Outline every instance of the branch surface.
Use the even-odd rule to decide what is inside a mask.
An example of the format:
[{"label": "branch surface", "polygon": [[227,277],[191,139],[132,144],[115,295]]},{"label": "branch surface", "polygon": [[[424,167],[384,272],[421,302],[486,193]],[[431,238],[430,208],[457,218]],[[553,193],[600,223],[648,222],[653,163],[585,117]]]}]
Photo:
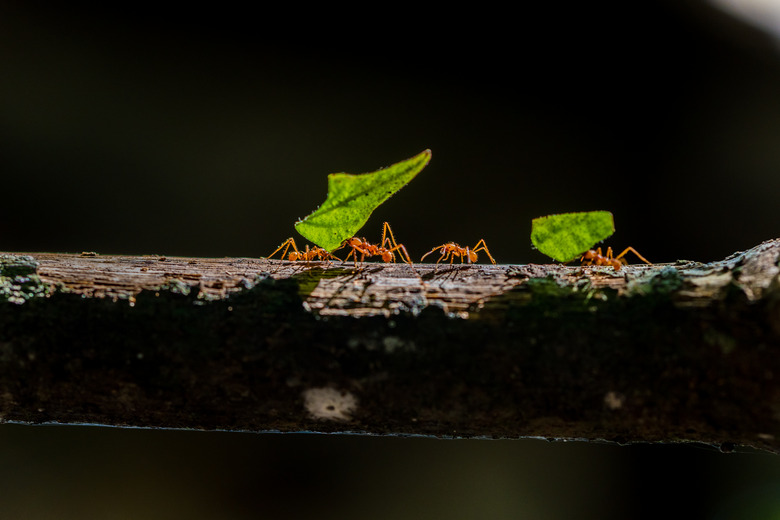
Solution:
[{"label": "branch surface", "polygon": [[265,431],[310,431],[504,438],[596,439],[622,442],[700,442],[727,447],[741,445],[780,452],[780,240],[773,240],[715,263],[683,262],[621,268],[550,265],[439,265],[310,263],[238,258],[213,259],[52,254],[7,254],[0,256],[0,416],[3,421],[89,423],[127,426]]}]

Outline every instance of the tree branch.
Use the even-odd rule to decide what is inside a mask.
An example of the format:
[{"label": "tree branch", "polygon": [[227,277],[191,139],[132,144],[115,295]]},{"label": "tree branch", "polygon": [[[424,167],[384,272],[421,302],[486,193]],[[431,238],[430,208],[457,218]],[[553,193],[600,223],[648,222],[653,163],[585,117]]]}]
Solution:
[{"label": "tree branch", "polygon": [[780,451],[780,240],[773,240],[718,262],[612,268],[551,265],[435,265],[306,263],[253,259],[217,259],[48,254],[5,255],[0,258],[0,415],[3,421],[85,423],[132,426],[267,431],[365,432],[374,434],[601,439],[620,442],[702,442],[724,446],[745,445],[775,452]]}]

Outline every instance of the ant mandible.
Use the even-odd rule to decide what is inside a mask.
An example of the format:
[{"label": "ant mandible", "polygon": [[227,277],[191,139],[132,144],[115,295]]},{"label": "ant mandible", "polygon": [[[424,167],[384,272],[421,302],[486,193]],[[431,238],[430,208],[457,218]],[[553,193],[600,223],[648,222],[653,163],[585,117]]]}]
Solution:
[{"label": "ant mandible", "polygon": [[[271,254],[267,258],[269,259],[284,248],[284,250],[281,254],[281,258],[284,259],[286,254],[289,261],[302,261],[309,262],[315,260],[340,260],[340,259],[320,247],[314,246],[310,249],[307,244],[303,252],[299,251],[293,238],[291,237],[284,242]],[[293,250],[287,256],[287,253],[290,248]]]},{"label": "ant mandible", "polygon": [[352,237],[344,242],[342,247],[350,247],[351,251],[343,261],[347,261],[352,255],[356,266],[358,262],[357,258],[358,252],[361,257],[359,262],[363,262],[367,258],[374,256],[380,256],[384,262],[396,262],[395,254],[397,250],[403,261],[411,265],[412,262],[404,245],[396,242],[390,226],[388,222],[384,222],[381,245],[372,244],[364,238]]},{"label": "ant mandible", "polygon": [[613,252],[611,247],[607,247],[606,255],[603,255],[600,247],[595,250],[588,250],[581,256],[580,261],[585,265],[612,266],[616,271],[621,269],[622,265],[628,265],[628,264],[624,257],[626,253],[631,252],[641,260],[649,265],[653,265],[647,260],[632,247],[627,248],[613,259]]},{"label": "ant mandible", "polygon": [[442,253],[436,263],[438,264],[443,260],[445,261],[449,258],[451,265],[456,256],[460,257],[462,263],[466,259],[469,264],[477,262],[478,256],[477,252],[484,251],[494,266],[496,262],[490,254],[483,238],[472,248],[462,247],[453,242],[447,243],[434,248],[423,256],[420,261],[422,262],[426,256],[440,249]]}]

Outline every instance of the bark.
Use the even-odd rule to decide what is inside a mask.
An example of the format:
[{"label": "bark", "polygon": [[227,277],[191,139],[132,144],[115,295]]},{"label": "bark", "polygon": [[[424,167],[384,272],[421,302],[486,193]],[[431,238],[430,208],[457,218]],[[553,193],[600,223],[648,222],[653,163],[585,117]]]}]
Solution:
[{"label": "bark", "polygon": [[5,254],[0,261],[0,420],[27,423],[93,423],[122,426],[267,431],[309,431],[461,437],[579,439],[631,442],[702,442],[728,448],[739,445],[777,452],[780,448],[780,240],[774,240],[710,265],[692,262],[623,268],[549,265],[436,265],[309,263],[237,258],[212,259],[52,254]]}]

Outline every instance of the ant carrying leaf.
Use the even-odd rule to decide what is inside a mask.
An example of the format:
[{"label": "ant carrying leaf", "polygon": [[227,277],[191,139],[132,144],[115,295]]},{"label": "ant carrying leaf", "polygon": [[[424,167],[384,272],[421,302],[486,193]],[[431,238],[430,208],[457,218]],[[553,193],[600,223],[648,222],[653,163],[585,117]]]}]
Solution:
[{"label": "ant carrying leaf", "polygon": [[605,255],[600,248],[592,249],[595,244],[611,236],[615,231],[613,215],[606,210],[552,215],[533,219],[531,237],[533,245],[541,252],[555,260],[566,263],[578,257],[584,265],[611,266],[616,270],[627,264],[624,257],[627,253],[632,252],[645,263],[651,264],[631,246],[627,248],[617,256],[613,256],[612,247],[608,247]]},{"label": "ant carrying leaf", "polygon": [[599,242],[604,240],[613,234],[615,229],[613,215],[608,211],[592,211],[586,212],[558,214],[541,217],[532,220],[531,240],[534,246],[541,252],[559,262],[568,262],[581,255]]},{"label": "ant carrying leaf", "polygon": [[363,227],[374,210],[391,196],[411,181],[430,161],[432,151],[426,150],[411,158],[373,172],[356,175],[344,173],[335,173],[328,175],[328,194],[324,203],[310,215],[295,223],[296,230],[311,242],[328,251],[334,251]]}]

